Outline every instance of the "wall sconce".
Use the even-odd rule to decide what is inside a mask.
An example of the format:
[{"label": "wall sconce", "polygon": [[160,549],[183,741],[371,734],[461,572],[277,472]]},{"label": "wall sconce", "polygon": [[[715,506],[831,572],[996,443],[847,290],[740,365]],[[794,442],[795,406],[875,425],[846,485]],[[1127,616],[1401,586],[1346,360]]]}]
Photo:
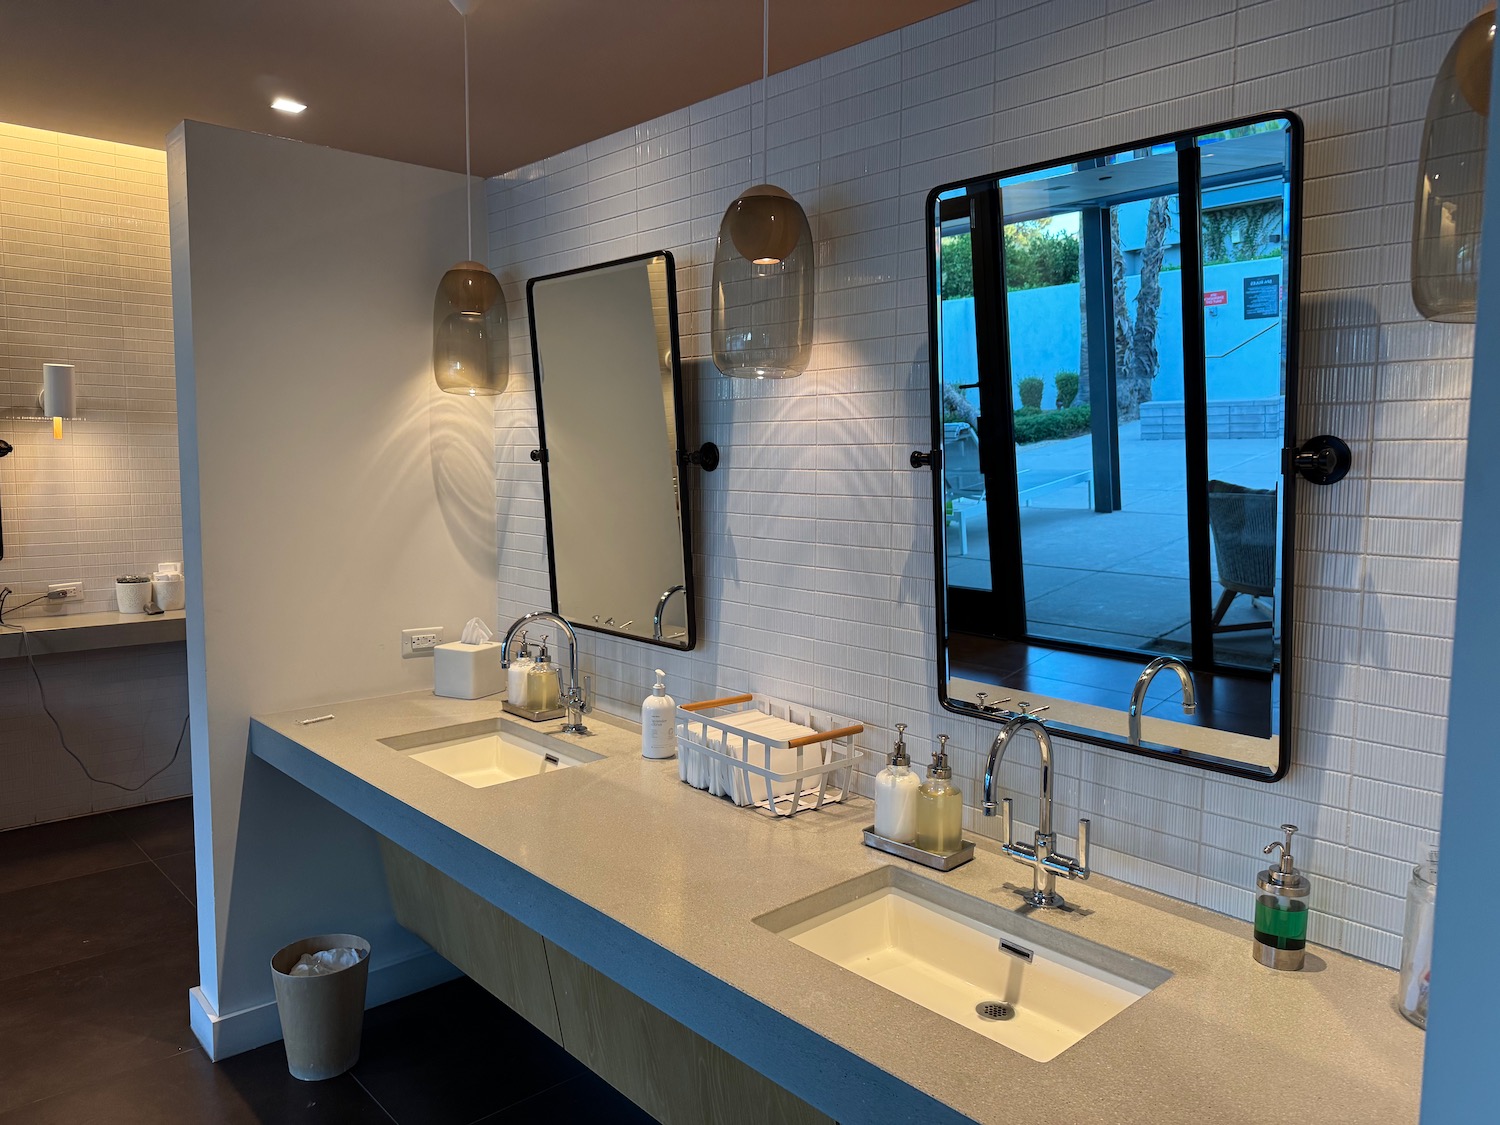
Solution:
[{"label": "wall sconce", "polygon": [[77,401],[73,364],[47,363],[43,365],[43,389],[37,400],[39,413],[43,417],[51,417],[53,425],[53,438],[60,440],[62,436],[62,423],[64,419],[74,419],[77,415]]},{"label": "wall sconce", "polygon": [[1473,323],[1476,316],[1487,125],[1496,21],[1493,3],[1466,25],[1448,52],[1435,79],[1422,135],[1412,242],[1412,293],[1415,307],[1429,320]]},{"label": "wall sconce", "polygon": [[[746,189],[726,208],[719,231],[711,284],[711,332],[714,363],[725,376],[758,379],[795,377],[807,370],[812,348],[815,253],[807,216],[796,200],[783,189],[765,183]],[[769,0],[763,0],[762,157],[764,163],[765,96],[768,73]]]},{"label": "wall sconce", "polygon": [[[7,441],[0,439],[0,458],[3,458],[13,452],[13,446]],[[3,512],[0,512],[0,559],[4,559]]]},{"label": "wall sconce", "polygon": [[509,333],[505,302],[499,281],[484,264],[473,259],[472,204],[472,177],[470,173],[469,88],[469,59],[467,39],[467,16],[476,0],[449,0],[463,18],[465,114],[466,205],[468,221],[468,258],[445,272],[435,295],[433,322],[433,373],[438,386],[447,393],[492,396],[503,392],[509,373]]}]

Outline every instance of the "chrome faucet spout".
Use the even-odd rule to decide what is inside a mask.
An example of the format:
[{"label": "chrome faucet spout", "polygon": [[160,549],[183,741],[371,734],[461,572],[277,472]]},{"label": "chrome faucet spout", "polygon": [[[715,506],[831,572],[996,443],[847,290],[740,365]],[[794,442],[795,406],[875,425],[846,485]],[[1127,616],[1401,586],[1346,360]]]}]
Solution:
[{"label": "chrome faucet spout", "polygon": [[678,584],[670,587],[662,593],[656,605],[653,617],[653,639],[659,641],[663,640],[663,619],[668,602],[676,594],[681,593],[685,594],[685,585]]},{"label": "chrome faucet spout", "polygon": [[521,616],[508,628],[501,647],[501,668],[509,668],[509,648],[515,636],[530,623],[539,622],[555,625],[566,641],[568,648],[568,670],[569,676],[565,699],[568,715],[562,729],[564,733],[583,734],[589,733],[582,716],[593,709],[587,683],[579,683],[579,653],[576,633],[570,623],[560,616],[549,611],[534,611]]},{"label": "chrome faucet spout", "polygon": [[987,817],[996,814],[995,783],[1000,763],[1017,733],[1026,729],[1032,732],[1038,745],[1041,765],[1041,779],[1038,824],[1032,844],[1017,843],[1011,839],[1011,799],[1004,799],[1002,829],[1005,836],[1004,852],[1033,869],[1033,888],[1026,901],[1036,907],[1061,907],[1065,902],[1055,889],[1056,877],[1087,879],[1090,872],[1087,861],[1088,819],[1079,821],[1079,856],[1074,859],[1058,853],[1053,828],[1053,797],[1054,789],[1053,750],[1050,734],[1040,719],[1023,711],[1007,720],[992,743],[984,777],[982,813]]},{"label": "chrome faucet spout", "polygon": [[1194,681],[1188,667],[1179,659],[1164,656],[1155,658],[1146,665],[1139,676],[1133,689],[1129,713],[1129,744],[1138,746],[1141,742],[1142,715],[1147,691],[1151,682],[1158,673],[1164,670],[1171,670],[1178,676],[1182,689],[1182,709],[1184,715],[1193,715],[1196,710],[1196,693]]}]

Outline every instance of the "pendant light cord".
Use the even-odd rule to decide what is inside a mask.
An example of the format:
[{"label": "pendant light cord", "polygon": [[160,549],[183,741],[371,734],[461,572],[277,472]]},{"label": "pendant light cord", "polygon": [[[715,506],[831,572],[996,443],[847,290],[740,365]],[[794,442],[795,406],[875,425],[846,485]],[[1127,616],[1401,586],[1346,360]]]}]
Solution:
[{"label": "pendant light cord", "polygon": [[767,115],[767,99],[769,44],[769,0],[763,0],[762,72],[762,136],[761,141],[762,171],[761,182],[769,182],[767,145],[768,120]]},{"label": "pendant light cord", "polygon": [[472,229],[472,184],[471,161],[469,52],[467,30],[467,11],[463,16],[464,81],[465,127],[466,212],[468,236],[468,259],[474,261]]}]

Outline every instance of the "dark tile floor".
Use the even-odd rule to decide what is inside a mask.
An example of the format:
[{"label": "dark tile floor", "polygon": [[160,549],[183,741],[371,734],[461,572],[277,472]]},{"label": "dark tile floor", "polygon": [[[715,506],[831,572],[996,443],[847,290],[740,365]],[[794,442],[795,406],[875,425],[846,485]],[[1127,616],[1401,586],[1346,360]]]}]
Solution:
[{"label": "dark tile floor", "polygon": [[361,1061],[350,1073],[323,1083],[302,1083],[289,1076],[279,1042],[213,1065],[199,1049],[188,1027],[188,990],[198,980],[190,801],[181,800],[0,834],[0,1125],[114,1125],[299,1123],[428,1125],[613,1123],[650,1125],[651,1119],[529,1024],[466,978],[371,1010],[366,1015]]}]

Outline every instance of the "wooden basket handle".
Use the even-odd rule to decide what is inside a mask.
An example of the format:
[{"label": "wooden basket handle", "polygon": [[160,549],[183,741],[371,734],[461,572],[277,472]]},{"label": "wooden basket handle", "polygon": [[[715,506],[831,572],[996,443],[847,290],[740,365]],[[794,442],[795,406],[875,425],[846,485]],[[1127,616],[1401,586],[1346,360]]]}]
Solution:
[{"label": "wooden basket handle", "polygon": [[826,741],[853,735],[863,732],[864,728],[862,724],[854,725],[818,733],[789,740],[787,744],[788,748],[798,748]]},{"label": "wooden basket handle", "polygon": [[753,701],[755,695],[747,693],[738,695],[711,700],[688,703],[680,705],[679,709],[688,712],[694,712]]}]

